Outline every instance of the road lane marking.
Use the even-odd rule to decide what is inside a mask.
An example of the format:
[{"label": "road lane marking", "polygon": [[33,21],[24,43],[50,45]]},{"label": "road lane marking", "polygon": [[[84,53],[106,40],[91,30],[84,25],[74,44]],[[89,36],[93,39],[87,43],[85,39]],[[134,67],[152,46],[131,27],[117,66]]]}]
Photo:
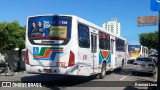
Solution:
[{"label": "road lane marking", "polygon": [[122,80],[126,78],[128,76],[125,76],[120,79],[121,80]]}]

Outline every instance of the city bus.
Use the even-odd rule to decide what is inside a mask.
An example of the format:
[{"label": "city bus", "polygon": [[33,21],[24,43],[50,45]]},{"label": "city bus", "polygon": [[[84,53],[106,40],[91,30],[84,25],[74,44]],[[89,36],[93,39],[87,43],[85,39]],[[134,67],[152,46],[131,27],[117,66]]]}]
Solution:
[{"label": "city bus", "polygon": [[138,57],[148,57],[148,48],[144,46],[140,45],[128,45],[128,49],[130,60],[134,60]]},{"label": "city bus", "polygon": [[106,71],[112,70],[123,66],[125,61],[126,61],[127,55],[126,50],[127,52],[127,43],[126,39],[120,36],[111,33],[92,23],[77,16],[73,15],[37,15],[35,16],[29,16],[27,20],[26,36],[25,40],[26,54],[26,70],[28,73],[51,74],[71,75],[84,76],[89,76],[97,74],[100,78],[104,78],[106,73]]}]

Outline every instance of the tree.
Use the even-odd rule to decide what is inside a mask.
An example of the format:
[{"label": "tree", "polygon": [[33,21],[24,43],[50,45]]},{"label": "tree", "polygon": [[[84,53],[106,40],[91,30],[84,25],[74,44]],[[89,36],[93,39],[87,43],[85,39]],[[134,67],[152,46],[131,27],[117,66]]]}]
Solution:
[{"label": "tree", "polygon": [[158,33],[156,30],[155,32],[143,33],[142,32],[139,36],[139,40],[141,45],[146,46],[150,49],[152,48],[158,50]]},{"label": "tree", "polygon": [[0,42],[1,40],[0,45],[0,49],[3,50],[11,50],[15,48],[24,48],[25,31],[25,26],[23,27],[21,27],[17,21],[14,21],[10,23],[4,22],[0,23]]}]

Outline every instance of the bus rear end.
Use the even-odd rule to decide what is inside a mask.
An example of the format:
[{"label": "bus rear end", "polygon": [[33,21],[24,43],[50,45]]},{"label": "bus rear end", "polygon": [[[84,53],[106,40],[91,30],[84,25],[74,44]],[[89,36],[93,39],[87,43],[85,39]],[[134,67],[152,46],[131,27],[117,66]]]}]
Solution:
[{"label": "bus rear end", "polygon": [[136,58],[137,60],[137,57],[141,57],[141,45],[128,45],[128,49],[130,61],[132,64]]},{"label": "bus rear end", "polygon": [[75,67],[76,60],[75,53],[76,50],[72,50],[69,44],[70,44],[71,39],[72,21],[72,17],[70,16],[61,16],[55,15],[57,16],[51,15],[53,16],[50,15],[46,16],[37,16],[29,17],[27,22],[26,41],[25,40],[26,46],[26,71],[30,73],[40,73],[59,74],[71,74],[76,75],[77,73],[77,71],[76,70],[72,70],[72,73],[70,73],[70,70]]}]

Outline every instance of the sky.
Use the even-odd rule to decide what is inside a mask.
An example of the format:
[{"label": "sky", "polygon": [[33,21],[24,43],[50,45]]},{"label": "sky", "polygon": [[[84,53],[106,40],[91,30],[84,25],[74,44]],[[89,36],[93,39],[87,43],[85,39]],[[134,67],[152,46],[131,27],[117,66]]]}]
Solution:
[{"label": "sky", "polygon": [[130,44],[139,44],[139,39],[138,35],[142,33],[153,32],[157,30],[158,30],[158,26],[137,27],[137,17],[140,16],[156,16],[159,14],[156,12],[151,11],[150,6],[150,0],[0,0],[0,22],[4,22],[5,21],[10,22],[15,21],[15,20],[19,22],[21,26],[22,26],[26,25],[27,17],[30,16],[36,15],[51,14],[61,14],[74,15],[78,16],[95,24],[102,27],[102,24],[112,19],[113,18],[117,18],[121,25],[121,36],[127,39]]}]

